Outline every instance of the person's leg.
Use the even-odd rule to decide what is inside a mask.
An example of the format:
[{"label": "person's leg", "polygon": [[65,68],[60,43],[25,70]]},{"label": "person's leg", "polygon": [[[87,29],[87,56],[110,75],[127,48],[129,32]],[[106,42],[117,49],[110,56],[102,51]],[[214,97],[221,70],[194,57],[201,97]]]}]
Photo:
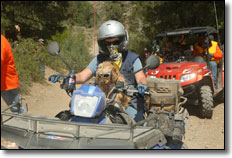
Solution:
[{"label": "person's leg", "polygon": [[[6,91],[2,91],[1,94],[1,95],[3,99],[6,103],[8,106],[12,104],[18,103],[20,104],[20,108],[22,113],[25,113],[26,111],[23,106],[24,105],[21,105],[20,97],[19,95],[18,88],[14,89]],[[15,106],[11,108],[11,111],[15,113],[18,113],[18,108]]]},{"label": "person's leg", "polygon": [[143,120],[144,118],[143,113],[144,115],[144,99],[140,97],[136,98],[133,98],[129,103],[130,106],[127,108],[125,112],[132,118],[137,122]]},{"label": "person's leg", "polygon": [[137,110],[131,106],[127,106],[129,107],[125,110],[125,114],[126,112],[130,117],[134,119],[137,113]]},{"label": "person's leg", "polygon": [[137,122],[143,120],[144,118],[143,114],[144,112],[144,111],[140,109],[138,110],[137,111],[134,107],[130,106],[126,109],[126,111],[125,112],[132,118]]},{"label": "person's leg", "polygon": [[209,69],[211,70],[214,82],[214,85],[216,85],[217,81],[217,63],[214,61],[210,61],[209,64]]}]

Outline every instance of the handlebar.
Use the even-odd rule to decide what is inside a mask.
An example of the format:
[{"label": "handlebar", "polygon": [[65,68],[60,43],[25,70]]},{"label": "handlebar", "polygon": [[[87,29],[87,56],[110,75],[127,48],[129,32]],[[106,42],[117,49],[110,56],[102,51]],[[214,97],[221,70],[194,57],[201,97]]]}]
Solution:
[{"label": "handlebar", "polygon": [[[60,82],[62,79],[63,81],[60,85],[61,90],[62,89],[66,89],[65,90],[69,96],[71,96],[73,91],[76,89],[76,79],[75,72],[76,74],[75,70],[71,70],[69,74],[68,75],[62,74],[53,75],[57,77],[57,78],[56,82]],[[49,80],[50,82],[50,77]]]},{"label": "handlebar", "polygon": [[[129,96],[134,96],[138,94],[139,92],[139,90],[135,89],[124,88],[122,89],[118,89],[118,91],[123,93]],[[146,95],[150,95],[150,92],[149,91],[145,91],[144,94]]]},{"label": "handlebar", "polygon": [[[107,98],[109,98],[108,101],[107,102],[109,103],[113,101],[114,101],[115,98],[117,93],[120,92],[130,97],[137,96],[139,94],[139,90],[138,90],[134,88],[130,88],[130,86],[123,87],[119,87],[115,86],[115,88],[114,86],[108,94]],[[144,94],[148,96],[150,96],[150,92],[149,91],[145,91]],[[113,92],[112,98],[110,98],[109,97]]]}]

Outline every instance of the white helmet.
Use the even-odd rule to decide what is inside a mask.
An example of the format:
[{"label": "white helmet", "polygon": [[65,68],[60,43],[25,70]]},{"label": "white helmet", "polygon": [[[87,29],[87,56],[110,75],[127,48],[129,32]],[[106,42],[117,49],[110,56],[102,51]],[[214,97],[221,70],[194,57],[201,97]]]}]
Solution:
[{"label": "white helmet", "polygon": [[106,54],[110,54],[109,50],[107,48],[105,41],[104,41],[105,39],[119,37],[120,41],[119,39],[118,47],[118,51],[122,53],[126,51],[127,51],[127,47],[129,38],[128,33],[125,29],[123,25],[119,22],[114,20],[110,20],[105,22],[100,26],[97,37],[99,48],[100,53]]}]

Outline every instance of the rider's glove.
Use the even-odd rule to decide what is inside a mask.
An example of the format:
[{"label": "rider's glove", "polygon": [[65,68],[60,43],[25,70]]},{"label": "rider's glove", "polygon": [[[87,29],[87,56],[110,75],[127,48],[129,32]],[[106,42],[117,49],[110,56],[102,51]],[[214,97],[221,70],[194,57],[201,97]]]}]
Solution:
[{"label": "rider's glove", "polygon": [[56,83],[58,81],[59,77],[59,75],[51,75],[48,80],[51,82]]},{"label": "rider's glove", "polygon": [[144,93],[148,88],[146,87],[148,86],[141,83],[139,83],[137,87],[139,91],[139,94],[144,95]]}]

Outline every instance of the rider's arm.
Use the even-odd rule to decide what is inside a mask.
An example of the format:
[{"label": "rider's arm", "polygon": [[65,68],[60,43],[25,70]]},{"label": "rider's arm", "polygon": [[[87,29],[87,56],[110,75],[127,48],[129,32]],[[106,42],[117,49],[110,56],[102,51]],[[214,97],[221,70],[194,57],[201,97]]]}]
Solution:
[{"label": "rider's arm", "polygon": [[142,70],[138,71],[135,75],[135,78],[137,82],[137,83],[141,83],[145,85],[147,84],[145,75],[143,71],[144,70]]},{"label": "rider's arm", "polygon": [[139,58],[137,59],[136,60],[133,65],[136,82],[139,83],[137,84],[141,83],[146,85],[147,84],[145,74],[144,75],[142,64]]},{"label": "rider's arm", "polygon": [[95,57],[85,69],[79,73],[76,74],[76,83],[78,84],[82,84],[87,81],[96,73],[97,69],[97,58]]},{"label": "rider's arm", "polygon": [[92,71],[88,68],[85,68],[84,70],[79,73],[76,74],[76,83],[78,84],[82,84],[90,79],[93,75]]}]

